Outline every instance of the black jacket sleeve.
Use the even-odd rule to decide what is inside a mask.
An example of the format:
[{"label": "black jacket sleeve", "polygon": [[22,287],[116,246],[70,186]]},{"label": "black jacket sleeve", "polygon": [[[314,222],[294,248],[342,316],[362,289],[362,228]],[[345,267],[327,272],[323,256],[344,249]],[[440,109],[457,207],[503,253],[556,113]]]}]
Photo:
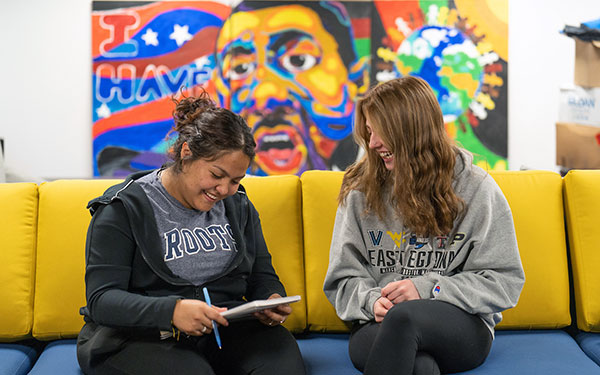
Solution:
[{"label": "black jacket sleeve", "polygon": [[173,312],[178,296],[158,297],[152,297],[130,292],[129,287],[136,244],[133,238],[126,212],[122,202],[116,200],[110,204],[101,206],[95,213],[89,226],[86,245],[86,271],[85,275],[87,307],[88,312],[93,321],[99,324],[116,327],[145,328],[152,328],[170,331]]}]

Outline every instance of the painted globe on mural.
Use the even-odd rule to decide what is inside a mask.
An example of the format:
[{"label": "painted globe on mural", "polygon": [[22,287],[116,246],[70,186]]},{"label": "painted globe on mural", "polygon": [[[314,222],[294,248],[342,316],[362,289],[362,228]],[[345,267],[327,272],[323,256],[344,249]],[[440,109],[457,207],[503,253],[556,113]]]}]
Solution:
[{"label": "painted globe on mural", "polygon": [[483,68],[480,62],[481,55],[473,42],[458,29],[450,27],[426,26],[416,30],[402,42],[398,50],[398,55],[401,65],[400,69],[402,74],[419,76],[427,81],[436,93],[444,116],[445,123],[454,121],[468,109],[469,105],[479,92],[483,76]]}]

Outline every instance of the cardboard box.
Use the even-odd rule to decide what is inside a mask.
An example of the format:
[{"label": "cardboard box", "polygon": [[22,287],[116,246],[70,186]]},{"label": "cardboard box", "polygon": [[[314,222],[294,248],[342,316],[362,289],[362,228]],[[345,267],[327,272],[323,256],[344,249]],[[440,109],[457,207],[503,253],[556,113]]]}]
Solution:
[{"label": "cardboard box", "polygon": [[575,38],[575,84],[579,86],[592,87],[600,87],[600,41],[586,42]]},{"label": "cardboard box", "polygon": [[566,88],[560,88],[558,122],[565,123],[574,123],[595,126],[600,126],[600,88],[587,88],[577,86]]},{"label": "cardboard box", "polygon": [[600,168],[600,127],[589,126],[585,125],[568,123],[556,123],[556,164],[564,167],[576,169],[595,169]]}]

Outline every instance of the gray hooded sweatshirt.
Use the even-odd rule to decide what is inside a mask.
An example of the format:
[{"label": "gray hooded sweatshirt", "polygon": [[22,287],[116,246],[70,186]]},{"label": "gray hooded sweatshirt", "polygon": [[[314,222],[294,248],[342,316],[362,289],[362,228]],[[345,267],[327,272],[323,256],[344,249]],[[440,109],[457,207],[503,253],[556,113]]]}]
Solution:
[{"label": "gray hooded sweatshirt", "polygon": [[472,156],[462,150],[456,157],[454,191],[465,201],[466,210],[455,222],[452,232],[444,236],[424,238],[409,232],[392,208],[388,209],[386,221],[381,221],[376,214],[365,215],[365,197],[360,191],[351,191],[344,204],[338,206],[330,251],[329,267],[324,283],[324,292],[342,320],[366,322],[374,319],[373,306],[376,300],[381,297],[381,289],[391,282],[409,278],[415,285],[421,298],[448,302],[471,314],[478,314],[494,335],[494,326],[502,320],[501,311],[516,306],[525,278],[518,250],[512,215],[508,204],[502,192],[492,177],[482,169],[472,164]]}]

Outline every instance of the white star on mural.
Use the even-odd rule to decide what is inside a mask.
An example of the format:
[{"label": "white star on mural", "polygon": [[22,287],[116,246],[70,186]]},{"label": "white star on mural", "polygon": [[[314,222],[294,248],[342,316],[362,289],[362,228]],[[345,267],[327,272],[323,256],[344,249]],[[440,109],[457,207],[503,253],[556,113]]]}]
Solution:
[{"label": "white star on mural", "polygon": [[140,37],[145,41],[146,45],[158,46],[159,43],[157,38],[158,34],[158,33],[149,28],[148,28],[144,35]]},{"label": "white star on mural", "polygon": [[210,62],[208,56],[202,56],[194,60],[196,67],[204,67],[205,65],[209,65]]},{"label": "white star on mural", "polygon": [[175,40],[178,46],[179,47],[185,43],[185,42],[190,40],[194,37],[189,33],[189,26],[187,25],[181,26],[175,23],[174,27],[174,31],[169,36],[170,39]]},{"label": "white star on mural", "polygon": [[106,103],[104,103],[97,109],[96,110],[97,116],[100,118],[105,118],[110,116],[111,114],[111,112]]}]

